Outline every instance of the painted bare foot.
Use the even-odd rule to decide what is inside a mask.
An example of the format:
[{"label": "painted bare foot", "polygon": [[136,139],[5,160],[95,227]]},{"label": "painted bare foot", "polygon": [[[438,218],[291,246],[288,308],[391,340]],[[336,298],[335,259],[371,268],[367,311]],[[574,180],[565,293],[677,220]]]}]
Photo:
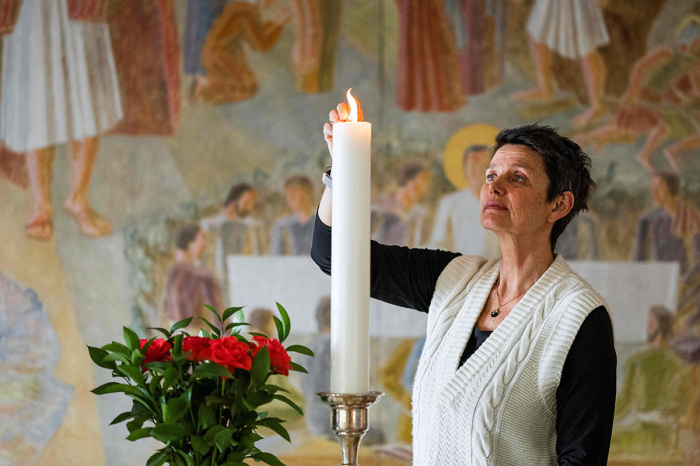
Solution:
[{"label": "painted bare foot", "polygon": [[66,202],[64,205],[65,209],[73,216],[81,233],[86,236],[93,238],[98,238],[106,236],[112,233],[113,229],[109,221],[103,217],[88,205],[79,205]]},{"label": "painted bare foot", "polygon": [[189,100],[190,104],[194,104],[198,101],[202,94],[208,87],[210,83],[208,76],[197,75],[193,81],[190,89],[189,96]]},{"label": "painted bare foot", "polygon": [[601,106],[599,107],[592,107],[587,110],[573,119],[573,126],[576,128],[583,128],[588,126],[592,124],[592,123],[606,115],[607,113],[606,109]]},{"label": "painted bare foot", "polygon": [[545,88],[538,88],[540,87],[528,90],[515,93],[511,96],[514,100],[524,102],[547,102],[554,101],[555,95],[554,90]]},{"label": "painted bare foot", "polygon": [[671,167],[671,168],[675,173],[680,174],[681,172],[680,166],[677,159],[677,154],[676,154],[668,148],[667,148],[663,150],[663,153],[665,157],[669,163]]},{"label": "painted bare foot", "polygon": [[53,232],[53,223],[52,214],[47,211],[37,211],[34,216],[25,223],[24,227],[26,236],[29,238],[34,240],[45,241],[49,240],[52,236]]}]

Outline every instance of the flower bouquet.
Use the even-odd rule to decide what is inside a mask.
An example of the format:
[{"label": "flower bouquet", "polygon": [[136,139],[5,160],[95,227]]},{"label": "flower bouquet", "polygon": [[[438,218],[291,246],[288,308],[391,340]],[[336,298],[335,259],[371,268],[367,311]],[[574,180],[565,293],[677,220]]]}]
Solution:
[{"label": "flower bouquet", "polygon": [[165,338],[140,339],[129,327],[124,327],[125,344],[113,342],[98,348],[88,346],[90,357],[99,366],[112,371],[113,377],[125,380],[103,384],[91,391],[98,395],[121,392],[133,399],[132,409],[118,415],[109,425],[127,421],[128,441],[151,437],[166,444],[148,459],[147,466],[172,465],[184,466],[207,465],[245,465],[244,460],[249,459],[271,465],[284,465],[275,456],[256,448],[255,443],[262,438],[257,431],[262,427],[270,429],[289,441],[289,435],[280,418],[270,417],[260,407],[274,400],[281,400],[303,415],[301,408],[282,394],[285,390],[267,381],[271,374],[288,375],[290,370],[306,372],[304,368],[292,361],[288,353],[293,352],[314,356],[310,349],[300,345],[282,346],[290,331],[290,319],[285,309],[277,303],[281,318],[274,317],[279,340],[259,333],[252,333],[252,342],[241,335],[244,322],[242,308],[228,308],[221,314],[208,305],[218,322],[213,323],[201,317],[210,329],[200,331],[198,336],[190,336],[184,329],[190,325],[192,318],[177,322],[170,329],[156,328]]}]

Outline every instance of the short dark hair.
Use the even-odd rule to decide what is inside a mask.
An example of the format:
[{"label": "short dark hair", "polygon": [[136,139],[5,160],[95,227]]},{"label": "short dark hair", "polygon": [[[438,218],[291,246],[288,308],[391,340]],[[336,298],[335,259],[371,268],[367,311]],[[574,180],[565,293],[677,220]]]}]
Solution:
[{"label": "short dark hair", "polygon": [[669,309],[662,305],[655,305],[650,308],[650,312],[656,320],[657,324],[657,329],[662,338],[667,339],[671,338],[672,331],[673,315]]},{"label": "short dark hair", "polygon": [[596,185],[591,176],[591,159],[578,144],[567,138],[558,134],[556,129],[549,126],[534,124],[528,124],[509,129],[502,130],[497,134],[493,154],[506,144],[522,145],[528,147],[542,156],[546,173],[549,180],[547,192],[547,202],[553,202],[557,196],[567,191],[573,192],[574,204],[570,212],[564,217],[555,222],[550,237],[550,243],[553,252],[557,240],[571,220],[581,211],[588,209],[588,200]]},{"label": "short dark hair", "polygon": [[482,144],[475,144],[466,148],[463,154],[462,162],[462,166],[465,167],[467,163],[469,155],[476,152],[489,152],[489,146]]},{"label": "short dark hair", "polygon": [[398,186],[402,187],[406,185],[420,174],[428,171],[427,167],[423,164],[419,162],[405,162],[399,166],[397,172],[397,176],[396,180]]},{"label": "short dark hair", "polygon": [[289,177],[285,181],[284,188],[286,189],[292,186],[300,186],[312,194],[314,188],[311,180],[308,176],[304,175],[294,175]]},{"label": "short dark hair", "polygon": [[178,250],[186,251],[191,243],[196,239],[201,230],[200,225],[196,224],[187,224],[179,229],[176,234],[175,245]]},{"label": "short dark hair", "polygon": [[666,185],[671,195],[675,196],[680,193],[680,179],[675,173],[663,171],[656,171],[652,173],[652,178],[657,177],[661,179]]},{"label": "short dark hair", "polygon": [[251,184],[245,182],[234,185],[231,189],[224,203],[224,207],[228,207],[229,205],[238,201],[246,192],[255,190]]}]

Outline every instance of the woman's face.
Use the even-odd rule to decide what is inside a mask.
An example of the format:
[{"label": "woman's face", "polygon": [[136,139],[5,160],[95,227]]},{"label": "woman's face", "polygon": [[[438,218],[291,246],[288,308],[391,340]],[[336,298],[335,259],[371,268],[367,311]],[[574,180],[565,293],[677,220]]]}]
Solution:
[{"label": "woman's face", "polygon": [[496,232],[508,232],[518,235],[549,234],[553,223],[549,221],[554,204],[546,201],[549,182],[542,157],[527,146],[508,144],[500,148],[495,154],[486,172],[486,180],[481,190],[481,223],[484,228]]}]

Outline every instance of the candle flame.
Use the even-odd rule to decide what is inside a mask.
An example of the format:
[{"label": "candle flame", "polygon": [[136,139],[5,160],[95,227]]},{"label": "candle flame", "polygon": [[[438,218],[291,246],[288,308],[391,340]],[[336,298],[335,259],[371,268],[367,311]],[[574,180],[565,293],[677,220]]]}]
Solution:
[{"label": "candle flame", "polygon": [[358,106],[357,101],[351,94],[352,87],[347,92],[347,97],[351,110],[349,118],[349,122],[350,121],[358,122]]}]

